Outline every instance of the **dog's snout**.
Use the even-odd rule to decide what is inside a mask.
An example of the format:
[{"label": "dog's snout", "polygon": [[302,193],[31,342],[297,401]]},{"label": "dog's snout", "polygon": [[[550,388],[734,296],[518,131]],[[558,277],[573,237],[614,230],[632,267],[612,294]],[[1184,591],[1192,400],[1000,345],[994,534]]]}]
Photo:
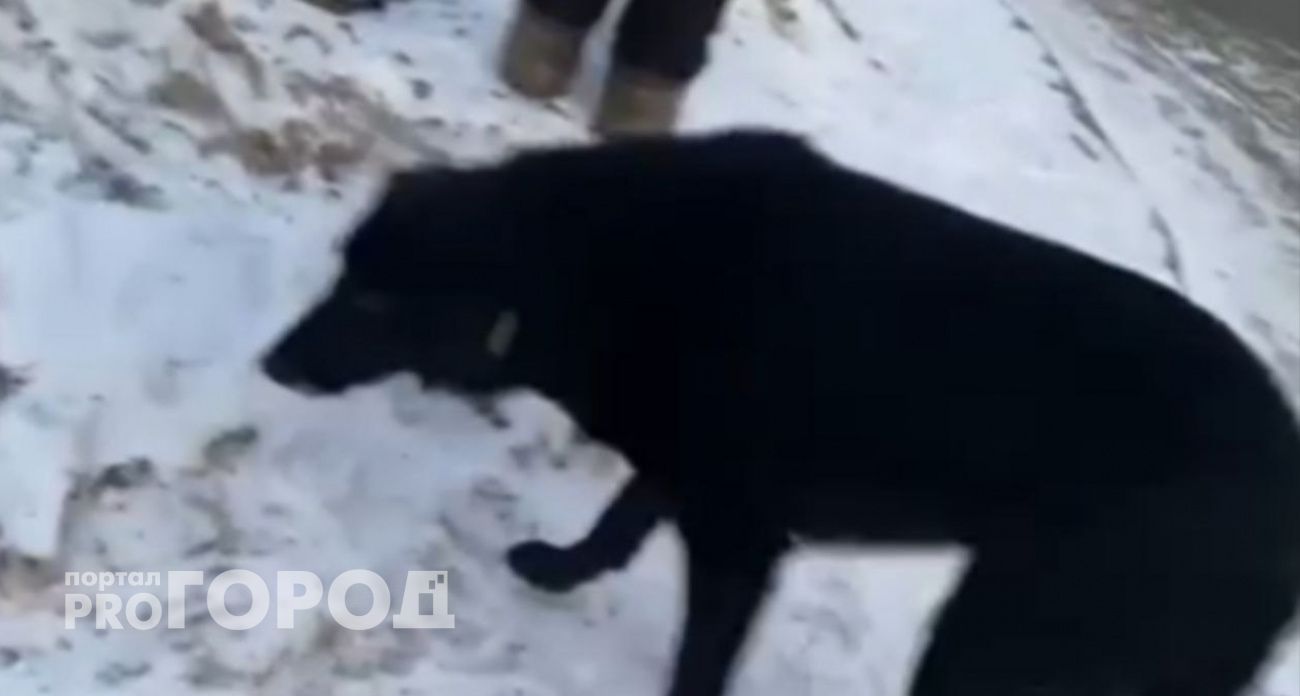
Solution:
[{"label": "dog's snout", "polygon": [[296,364],[285,356],[282,351],[277,350],[270,353],[263,358],[261,365],[263,372],[271,379],[285,387],[294,387],[302,383],[302,375]]}]

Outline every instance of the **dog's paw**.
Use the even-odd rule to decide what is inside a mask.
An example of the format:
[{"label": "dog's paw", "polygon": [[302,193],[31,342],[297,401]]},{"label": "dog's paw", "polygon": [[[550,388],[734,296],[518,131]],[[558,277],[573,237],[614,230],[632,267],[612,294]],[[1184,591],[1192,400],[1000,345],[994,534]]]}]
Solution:
[{"label": "dog's paw", "polygon": [[507,563],[516,575],[535,587],[549,592],[560,593],[568,592],[590,578],[590,574],[585,572],[576,561],[573,552],[539,541],[529,541],[516,545],[507,552]]}]

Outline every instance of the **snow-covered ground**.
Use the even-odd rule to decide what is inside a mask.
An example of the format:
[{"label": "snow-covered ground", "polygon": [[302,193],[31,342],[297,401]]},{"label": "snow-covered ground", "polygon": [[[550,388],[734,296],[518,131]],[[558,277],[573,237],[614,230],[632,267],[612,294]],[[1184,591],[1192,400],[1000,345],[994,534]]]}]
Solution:
[{"label": "snow-covered ground", "polygon": [[[602,61],[597,50],[574,98],[537,106],[510,95],[492,78],[494,51],[509,10],[508,0],[410,0],[381,15],[339,18],[294,0],[0,0],[0,518],[0,694],[499,695],[656,696],[662,692],[679,612],[677,542],[663,532],[630,569],[563,598],[541,596],[513,580],[499,560],[508,544],[538,532],[556,540],[580,535],[625,473],[611,453],[571,442],[566,419],[537,398],[513,400],[511,428],[497,432],[463,404],[418,390],[401,377],[334,400],[309,401],[270,386],[252,369],[255,356],[331,278],[330,246],[365,204],[382,170],[414,161],[479,161],[532,143],[581,140]],[[1071,0],[735,0],[712,65],[687,104],[689,130],[753,124],[801,131],[837,158],[1176,284],[1234,324],[1268,359],[1292,394],[1300,393],[1300,202],[1282,173],[1300,166],[1295,132],[1264,117],[1247,117],[1253,139],[1274,158],[1264,162],[1216,108],[1237,96],[1197,79],[1207,63],[1274,90],[1272,72],[1197,46],[1144,45]],[[737,693],[765,696],[901,695],[931,613],[961,561],[957,554],[809,554],[790,563],[742,671]],[[63,571],[225,569],[314,570],[327,579],[348,568],[372,568],[395,582],[408,569],[450,569],[456,630],[347,633],[319,616],[291,631],[269,628],[234,634],[196,616],[184,631],[64,631]],[[1261,695],[1300,696],[1300,648],[1291,643],[1265,677]]]}]

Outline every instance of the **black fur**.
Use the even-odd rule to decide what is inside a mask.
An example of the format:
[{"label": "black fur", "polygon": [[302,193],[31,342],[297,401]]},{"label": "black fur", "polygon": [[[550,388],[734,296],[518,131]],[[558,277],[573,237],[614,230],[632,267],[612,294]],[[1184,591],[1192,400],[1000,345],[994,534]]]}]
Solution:
[{"label": "black fur", "polygon": [[[901,544],[960,541],[972,550],[973,565],[941,616],[912,690],[916,696],[1231,696],[1245,687],[1295,608],[1300,589],[1300,440],[1292,414],[1262,366],[1224,325],[1174,292],[1128,272],[835,165],[792,138],[760,133],[679,141],[649,141],[525,154],[499,167],[465,171],[431,170],[402,175],[345,250],[346,269],[334,293],[282,341],[266,364],[279,381],[331,391],[399,370],[415,370],[427,383],[471,391],[530,385],[565,405],[590,434],[622,449],[637,472],[586,539],[567,549],[530,541],[509,553],[517,573],[558,592],[625,565],[660,519],[678,525],[689,553],[689,608],[671,696],[718,696],[782,552],[796,539]],[[484,350],[485,338],[504,309],[518,313],[519,333],[504,359]]]}]

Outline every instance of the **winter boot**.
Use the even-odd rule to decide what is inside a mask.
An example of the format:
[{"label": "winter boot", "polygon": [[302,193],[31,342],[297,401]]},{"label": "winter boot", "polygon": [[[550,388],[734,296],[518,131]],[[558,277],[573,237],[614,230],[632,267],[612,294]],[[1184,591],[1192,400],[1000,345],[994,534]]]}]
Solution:
[{"label": "winter boot", "polygon": [[539,13],[526,2],[521,2],[516,16],[508,32],[503,51],[501,67],[501,78],[515,90],[530,98],[547,99],[561,96],[567,92],[580,61],[585,32]]},{"label": "winter boot", "polygon": [[608,76],[593,126],[595,132],[606,138],[663,134],[671,133],[676,124],[688,84],[642,70],[615,65]]}]

